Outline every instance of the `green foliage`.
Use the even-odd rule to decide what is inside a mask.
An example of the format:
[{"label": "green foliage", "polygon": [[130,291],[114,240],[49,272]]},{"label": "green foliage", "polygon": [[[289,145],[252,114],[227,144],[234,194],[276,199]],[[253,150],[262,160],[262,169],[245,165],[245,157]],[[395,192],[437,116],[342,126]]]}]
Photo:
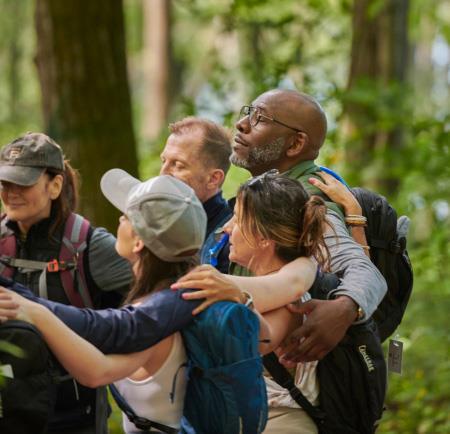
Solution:
[{"label": "green foliage", "polygon": [[[448,385],[450,381],[449,347],[450,271],[448,266],[450,259],[450,130],[448,62],[437,63],[431,59],[439,39],[447,51],[450,38],[450,5],[444,0],[410,0],[409,33],[416,52],[412,52],[408,85],[361,80],[349,93],[346,89],[351,41],[352,0],[285,0],[276,2],[268,0],[172,0],[172,42],[177,80],[177,94],[171,109],[171,121],[190,115],[203,115],[232,127],[240,106],[251,101],[259,93],[273,87],[295,87],[316,96],[322,104],[328,116],[329,134],[320,156],[320,162],[344,173],[350,182],[360,184],[388,173],[399,182],[397,192],[388,196],[400,213],[411,216],[412,226],[408,246],[415,271],[415,285],[412,298],[399,332],[405,343],[403,376],[390,374],[386,413],[378,433],[450,433]],[[34,63],[35,39],[33,24],[33,2],[0,0],[0,84],[0,144],[5,144],[23,132],[42,129],[39,85]],[[137,64],[142,52],[143,13],[141,0],[125,0],[124,4],[131,85],[134,98],[133,112],[137,132],[143,121],[141,104],[142,76]],[[346,151],[359,144],[362,132],[386,132],[401,126],[404,132],[402,148],[393,150],[386,140],[369,151],[366,165],[357,168],[345,159]],[[159,154],[166,139],[166,131],[153,143],[142,143],[140,165],[142,178],[153,176],[159,172]],[[353,102],[364,108],[363,131],[357,131],[352,141],[342,141],[342,107]],[[232,167],[224,186],[225,197],[233,197],[239,184],[249,177],[248,172]],[[383,0],[372,0],[369,15],[376,16],[383,8]],[[120,416],[116,408],[111,424],[112,432],[121,432]]]},{"label": "green foliage", "polygon": [[[403,322],[398,331],[400,339],[404,341],[403,372],[401,376],[394,374],[389,374],[389,391],[387,401],[387,408],[379,432],[386,433],[446,433],[450,431],[450,401],[448,393],[448,385],[450,381],[450,338],[448,332],[450,325],[448,313],[450,306],[450,273],[447,266],[449,257],[448,246],[449,234],[448,223],[443,236],[441,227],[435,231],[436,235],[431,237],[431,244],[423,245],[412,250],[412,261],[414,265],[416,277],[414,291]],[[443,247],[447,250],[446,257],[442,257]],[[442,242],[447,236],[447,243]]]}]

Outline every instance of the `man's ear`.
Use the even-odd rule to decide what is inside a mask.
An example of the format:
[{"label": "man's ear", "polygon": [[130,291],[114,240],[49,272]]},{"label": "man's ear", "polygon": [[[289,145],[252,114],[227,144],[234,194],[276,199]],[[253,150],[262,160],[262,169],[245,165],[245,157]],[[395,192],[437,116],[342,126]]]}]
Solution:
[{"label": "man's ear", "polygon": [[136,235],[135,236],[135,240],[133,248],[133,253],[138,253],[142,251],[145,246],[143,241]]},{"label": "man's ear", "polygon": [[299,156],[306,151],[308,142],[308,137],[306,133],[301,132],[297,132],[292,138],[292,142],[286,151],[286,156],[291,158],[294,157],[294,158]]},{"label": "man's ear", "polygon": [[209,172],[207,184],[208,189],[212,190],[219,189],[224,181],[225,175],[224,171],[220,169],[213,169],[209,171]]},{"label": "man's ear", "polygon": [[50,181],[48,185],[49,193],[51,201],[52,200],[56,200],[59,196],[61,193],[63,186],[64,179],[62,174],[56,174]]}]

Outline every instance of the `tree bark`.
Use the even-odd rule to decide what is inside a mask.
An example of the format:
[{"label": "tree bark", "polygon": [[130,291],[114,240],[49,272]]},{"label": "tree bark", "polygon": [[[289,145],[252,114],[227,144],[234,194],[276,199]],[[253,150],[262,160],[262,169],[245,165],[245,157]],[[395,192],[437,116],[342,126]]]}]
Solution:
[{"label": "tree bark", "polygon": [[171,4],[170,0],[153,0],[143,2],[144,24],[144,45],[143,62],[145,82],[144,84],[145,94],[143,104],[144,108],[143,135],[146,140],[153,141],[159,137],[163,128],[167,126],[169,115],[172,94],[171,75],[172,55],[170,30],[171,12]]},{"label": "tree bark", "polygon": [[[354,5],[352,26],[353,30],[350,67],[347,91],[351,92],[359,88],[368,94],[375,89],[375,97],[390,87],[405,84],[408,65],[408,55],[409,51],[407,29],[409,0],[387,0],[381,3],[376,0],[355,0]],[[380,128],[379,110],[376,99],[368,104],[360,99],[354,99],[350,97],[344,104],[343,134],[347,145],[345,162],[349,162],[356,172],[371,166],[373,170],[366,171],[367,176],[365,182],[373,187],[393,193],[398,187],[398,179],[388,171],[395,159],[395,155],[403,145],[403,129],[400,125],[389,128]],[[401,110],[402,101],[398,98],[393,98],[393,103]],[[362,182],[361,178],[355,182]],[[373,9],[380,6],[379,10]]]},{"label": "tree bark", "polygon": [[117,226],[116,213],[112,212],[112,207],[107,205],[99,187],[99,182],[104,172],[113,167],[119,167],[137,176],[137,159],[126,63],[123,9],[121,0],[36,0],[35,22],[37,34],[37,50],[36,61],[42,94],[42,105],[46,132],[61,145],[74,166],[79,169],[82,177],[81,198],[81,210],[94,224],[105,226],[111,229]]}]

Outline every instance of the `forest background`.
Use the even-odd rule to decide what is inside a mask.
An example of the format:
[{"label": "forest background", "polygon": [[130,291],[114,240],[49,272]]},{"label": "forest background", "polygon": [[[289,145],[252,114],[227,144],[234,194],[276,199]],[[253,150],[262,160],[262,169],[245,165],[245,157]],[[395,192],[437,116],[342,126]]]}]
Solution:
[{"label": "forest background", "polygon": [[[118,215],[105,202],[98,189],[100,176],[110,167],[120,167],[144,178],[158,174],[159,154],[166,140],[168,123],[189,115],[204,116],[232,128],[240,108],[260,93],[273,87],[296,88],[317,97],[328,115],[329,133],[318,162],[342,173],[351,185],[365,186],[385,194],[400,214],[407,214],[413,220],[407,244],[415,272],[414,291],[398,336],[404,343],[403,375],[389,374],[389,390],[380,433],[450,433],[450,336],[449,332],[450,286],[450,35],[450,3],[443,0],[191,0],[0,0],[0,142],[2,146],[26,131],[45,131],[59,143],[82,175],[82,211],[96,224],[115,230]],[[249,173],[232,167],[224,187],[225,196],[230,198]],[[120,431],[120,416],[116,408],[110,423],[113,434]]]}]

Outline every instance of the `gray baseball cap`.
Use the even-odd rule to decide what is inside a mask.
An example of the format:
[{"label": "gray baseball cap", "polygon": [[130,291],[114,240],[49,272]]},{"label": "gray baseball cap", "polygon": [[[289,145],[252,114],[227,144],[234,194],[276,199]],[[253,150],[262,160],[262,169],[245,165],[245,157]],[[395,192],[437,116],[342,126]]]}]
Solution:
[{"label": "gray baseball cap", "polygon": [[64,171],[64,159],[63,152],[60,146],[45,134],[39,133],[27,133],[8,144],[3,147],[0,154],[0,181],[5,181],[24,186],[30,186],[35,184],[41,175],[47,169],[55,169],[59,171]]},{"label": "gray baseball cap", "polygon": [[111,169],[102,176],[101,183],[101,189],[105,197],[117,208],[128,217],[134,230],[142,240],[147,248],[159,258],[169,262],[179,262],[191,257],[187,252],[198,251],[203,244],[206,230],[207,218],[201,202],[197,197],[193,189],[183,182],[169,175],[161,175],[142,182],[120,169]]}]

